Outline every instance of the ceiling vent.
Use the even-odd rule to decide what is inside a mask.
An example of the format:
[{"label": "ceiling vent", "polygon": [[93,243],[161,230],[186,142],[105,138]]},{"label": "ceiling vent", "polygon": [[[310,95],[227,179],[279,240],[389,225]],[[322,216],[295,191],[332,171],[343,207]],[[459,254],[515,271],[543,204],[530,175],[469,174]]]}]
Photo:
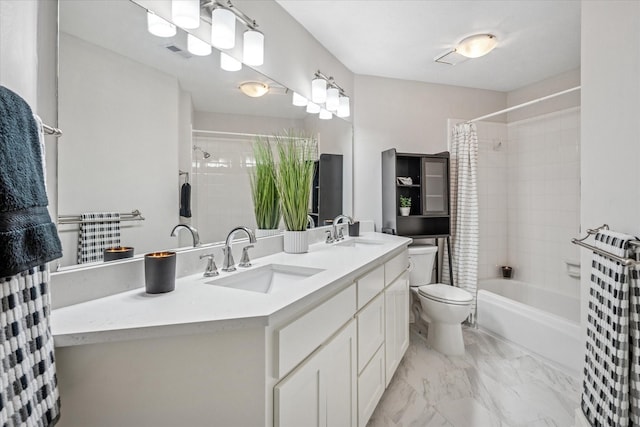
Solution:
[{"label": "ceiling vent", "polygon": [[454,50],[448,50],[434,58],[434,62],[447,65],[455,65],[470,59],[456,52],[455,48]]},{"label": "ceiling vent", "polygon": [[193,55],[187,51],[184,50],[175,45],[171,44],[172,45],[165,45],[164,47],[168,50],[181,56],[186,59],[190,59]]}]

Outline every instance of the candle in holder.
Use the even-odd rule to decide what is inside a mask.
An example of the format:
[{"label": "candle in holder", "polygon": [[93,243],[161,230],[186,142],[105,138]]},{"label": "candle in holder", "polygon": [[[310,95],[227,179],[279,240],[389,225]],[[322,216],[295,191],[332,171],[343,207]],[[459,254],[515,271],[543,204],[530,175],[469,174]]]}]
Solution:
[{"label": "candle in holder", "polygon": [[113,247],[104,249],[103,258],[104,262],[122,259],[129,258],[133,257],[134,253],[134,247]]},{"label": "candle in holder", "polygon": [[176,252],[165,251],[163,252],[157,252],[146,254],[144,258],[145,274],[145,282],[146,292],[150,294],[154,294],[170,292],[175,289],[176,259]]}]

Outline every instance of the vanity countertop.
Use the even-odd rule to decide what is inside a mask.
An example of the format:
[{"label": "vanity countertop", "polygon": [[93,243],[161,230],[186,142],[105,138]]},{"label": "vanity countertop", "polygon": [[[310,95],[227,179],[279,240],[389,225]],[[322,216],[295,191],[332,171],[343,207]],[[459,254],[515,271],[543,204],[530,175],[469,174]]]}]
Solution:
[{"label": "vanity countertop", "polygon": [[[222,272],[215,278],[206,278],[200,273],[176,279],[175,290],[169,293],[152,295],[146,293],[144,287],[89,301],[53,310],[51,318],[52,331],[57,347],[197,333],[249,327],[268,326],[281,315],[292,313],[301,306],[313,304],[316,300],[332,294],[336,289],[355,279],[364,272],[384,262],[412,241],[408,238],[372,232],[362,234],[358,239],[374,240],[378,243],[361,247],[338,246],[334,244],[317,243],[310,246],[308,254],[279,253],[252,260],[252,267],[229,273]],[[284,290],[272,293],[263,293],[212,285],[207,283],[264,266],[269,264],[275,264],[313,268],[323,270]]]}]

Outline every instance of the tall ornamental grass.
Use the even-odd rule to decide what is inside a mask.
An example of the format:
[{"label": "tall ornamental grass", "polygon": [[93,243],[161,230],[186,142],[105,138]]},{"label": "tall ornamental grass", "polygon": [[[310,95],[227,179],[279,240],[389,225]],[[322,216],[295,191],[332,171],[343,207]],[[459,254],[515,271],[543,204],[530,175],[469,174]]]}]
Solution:
[{"label": "tall ornamental grass", "polygon": [[250,181],[256,221],[258,229],[277,229],[280,221],[281,215],[280,200],[276,183],[276,165],[270,143],[268,139],[260,137],[256,137],[253,146],[253,151],[256,162],[255,168],[250,175]]}]

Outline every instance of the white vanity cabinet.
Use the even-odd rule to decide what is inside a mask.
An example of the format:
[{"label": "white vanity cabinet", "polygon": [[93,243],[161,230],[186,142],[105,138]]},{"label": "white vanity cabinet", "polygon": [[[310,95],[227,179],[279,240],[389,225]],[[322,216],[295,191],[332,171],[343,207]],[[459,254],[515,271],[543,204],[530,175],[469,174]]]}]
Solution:
[{"label": "white vanity cabinet", "polygon": [[356,423],[355,405],[353,403],[356,397],[355,367],[356,349],[356,332],[355,321],[351,320],[338,334],[306,360],[274,388],[274,415],[275,425],[281,427],[355,427]]},{"label": "white vanity cabinet", "polygon": [[385,352],[386,380],[385,385],[388,386],[391,379],[409,345],[409,303],[410,299],[409,288],[408,273],[405,272],[386,288],[384,293],[385,307]]}]

